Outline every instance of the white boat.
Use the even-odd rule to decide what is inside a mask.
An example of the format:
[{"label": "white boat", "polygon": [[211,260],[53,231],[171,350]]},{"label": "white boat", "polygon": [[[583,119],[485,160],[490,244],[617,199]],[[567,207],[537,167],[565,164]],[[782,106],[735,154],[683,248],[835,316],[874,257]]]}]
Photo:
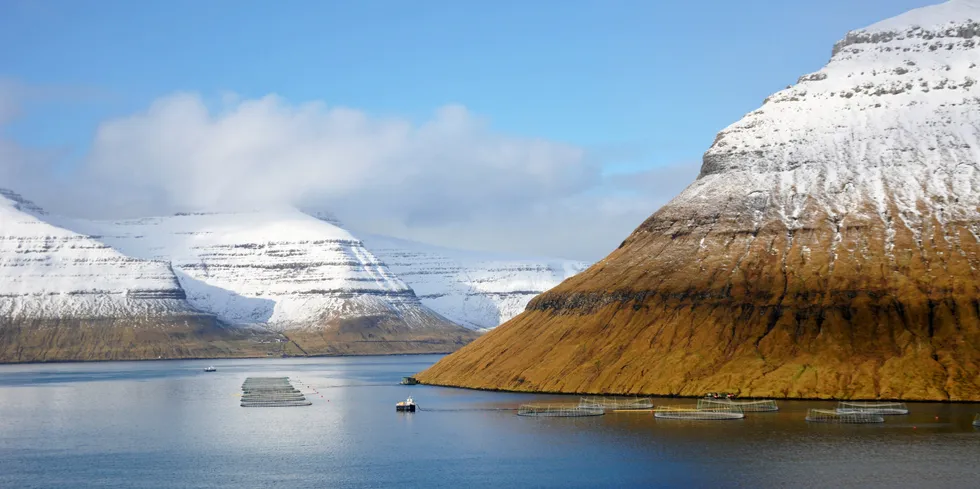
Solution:
[{"label": "white boat", "polygon": [[414,401],[410,395],[406,401],[398,402],[396,405],[396,411],[403,412],[416,412],[416,405]]},{"label": "white boat", "polygon": [[204,369],[205,372],[212,372],[216,371],[216,369],[213,365],[205,368]]}]

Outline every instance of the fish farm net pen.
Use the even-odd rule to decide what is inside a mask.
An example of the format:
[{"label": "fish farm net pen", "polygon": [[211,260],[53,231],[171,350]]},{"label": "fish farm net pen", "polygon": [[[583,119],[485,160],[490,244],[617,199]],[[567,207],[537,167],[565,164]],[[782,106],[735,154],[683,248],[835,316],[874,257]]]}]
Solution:
[{"label": "fish farm net pen", "polygon": [[710,409],[731,406],[736,406],[741,408],[742,412],[773,412],[778,411],[778,406],[774,400],[741,400],[719,399],[698,399],[697,409]]},{"label": "fish farm net pen", "polygon": [[293,387],[287,377],[249,377],[242,384],[242,394],[240,402],[240,407],[285,407],[308,406],[312,405],[311,401],[307,400],[301,392]]},{"label": "fish farm net pen", "polygon": [[838,413],[847,413],[860,412],[872,414],[887,415],[904,415],[909,413],[906,403],[900,402],[867,402],[845,401],[840,401],[837,408]]},{"label": "fish farm net pen", "polygon": [[691,420],[731,420],[744,418],[744,414],[740,408],[736,406],[728,406],[716,408],[700,408],[669,406],[654,408],[654,417],[664,419]]},{"label": "fish farm net pen", "polygon": [[865,412],[841,412],[837,410],[809,409],[805,418],[807,422],[833,423],[840,424],[860,424],[883,423],[884,421],[883,415]]},{"label": "fish farm net pen", "polygon": [[242,402],[240,407],[292,407],[309,406],[313,403],[305,399],[304,401],[292,401],[270,402]]},{"label": "fish farm net pen", "polygon": [[628,397],[581,397],[579,404],[580,407],[596,407],[604,409],[622,410],[635,409],[649,409],[653,408],[653,403],[651,398]]},{"label": "fish farm net pen", "polygon": [[519,416],[542,417],[575,417],[596,416],[605,415],[605,409],[597,407],[585,407],[577,405],[524,404],[520,406],[517,413]]}]

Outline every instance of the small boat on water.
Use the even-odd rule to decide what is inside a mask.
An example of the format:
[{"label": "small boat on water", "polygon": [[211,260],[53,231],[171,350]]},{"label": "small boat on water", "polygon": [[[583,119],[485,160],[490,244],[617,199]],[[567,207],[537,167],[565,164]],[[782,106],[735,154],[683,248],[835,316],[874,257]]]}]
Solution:
[{"label": "small boat on water", "polygon": [[396,404],[396,412],[416,412],[416,405],[414,401],[410,395],[406,401],[401,401]]},{"label": "small boat on water", "polygon": [[213,366],[213,365],[205,368],[204,369],[205,372],[214,372],[216,371],[216,367]]},{"label": "small boat on water", "polygon": [[730,393],[724,392],[710,392],[705,395],[705,399],[727,399],[732,400],[736,398],[737,394]]}]

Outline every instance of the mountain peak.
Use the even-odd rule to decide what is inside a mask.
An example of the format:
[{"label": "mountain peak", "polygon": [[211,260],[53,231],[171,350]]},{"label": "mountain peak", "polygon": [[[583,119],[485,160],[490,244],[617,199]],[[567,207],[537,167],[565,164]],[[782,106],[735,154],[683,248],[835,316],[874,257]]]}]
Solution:
[{"label": "mountain peak", "polygon": [[705,155],[698,179],[644,222],[623,244],[601,262],[531,301],[524,313],[417,376],[424,383],[491,389],[578,393],[689,395],[720,390],[758,397],[980,400],[980,348],[969,339],[980,336],[980,274],[980,7],[980,0],[960,0],[914,11],[846,35],[825,67],[766,99],[762,106],[722,131]]},{"label": "mountain peak", "polygon": [[[898,33],[919,30],[933,33],[958,26],[980,23],[980,0],[951,0],[946,2],[915,9],[858,30],[853,32],[894,32]],[[974,30],[968,37],[980,36],[980,31]]]},{"label": "mountain peak", "polygon": [[0,187],[0,198],[1,198],[10,202],[14,208],[20,211],[38,215],[43,215],[47,213],[41,208],[15,191],[5,188]]},{"label": "mountain peak", "polygon": [[301,208],[300,211],[312,217],[337,227],[344,228],[342,221],[334,214],[328,211],[312,209]]}]

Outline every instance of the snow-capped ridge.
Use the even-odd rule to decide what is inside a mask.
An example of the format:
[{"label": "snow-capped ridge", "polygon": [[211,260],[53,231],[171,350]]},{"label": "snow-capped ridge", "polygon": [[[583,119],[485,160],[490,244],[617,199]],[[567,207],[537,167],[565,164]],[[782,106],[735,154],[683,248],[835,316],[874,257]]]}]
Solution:
[{"label": "snow-capped ridge", "polygon": [[330,212],[322,210],[300,209],[300,211],[305,213],[317,219],[328,223],[334,226],[338,227],[343,228],[343,224],[341,220],[334,214]]},{"label": "snow-capped ridge", "polygon": [[45,210],[38,206],[32,201],[28,200],[18,193],[9,189],[0,187],[0,196],[5,203],[23,212],[38,215],[43,215],[47,214]]},{"label": "snow-capped ridge", "polygon": [[[972,24],[980,21],[980,0],[950,0],[945,2],[914,9],[854,31],[870,33],[879,32],[900,32],[921,31],[938,33],[949,37],[948,33],[944,30],[953,25]],[[974,32],[971,36],[980,35]]]},{"label": "snow-capped ridge", "polygon": [[896,41],[928,41],[933,49],[950,46],[950,41],[967,40],[967,45],[972,46],[975,38],[980,37],[980,0],[952,0],[945,3],[919,8],[869,26],[849,32],[844,39],[836,43],[832,51],[834,55],[849,46],[864,44],[875,44]]},{"label": "snow-capped ridge", "polygon": [[905,226],[921,239],[924,223],[935,217],[942,224],[975,219],[980,195],[980,51],[980,0],[961,0],[914,11],[851,33],[837,47],[829,63],[818,71],[801,77],[798,83],[767,98],[762,106],[721,131],[705,154],[699,179],[671,202],[680,205],[717,205],[716,199],[727,199],[725,206],[740,208],[751,230],[775,217],[789,230],[823,225],[815,221],[824,216],[837,228],[870,219],[887,223],[885,251],[893,251],[894,226]]},{"label": "snow-capped ridge", "polygon": [[411,286],[424,304],[457,323],[476,330],[491,329],[522,312],[533,297],[556,286],[564,280],[587,268],[586,263],[571,260],[516,257],[504,254],[459,250],[379,235],[365,235],[364,244],[384,261],[388,267]]},{"label": "snow-capped ridge", "polygon": [[349,231],[294,209],[279,209],[272,211],[221,213],[186,213],[181,215],[100,222],[78,221],[76,225],[127,254],[147,259],[166,260],[172,264],[191,304],[228,322],[239,324],[265,324],[276,329],[307,328],[349,315],[393,315],[403,318],[408,325],[421,325],[436,315],[422,306],[412,289],[396,276]]},{"label": "snow-capped ridge", "polygon": [[60,226],[58,217],[49,215],[30,201],[14,191],[3,189],[0,193],[0,304],[0,316],[9,319],[130,318],[151,315],[197,314],[184,299],[186,295],[169,264],[164,262],[138,259],[124,255],[91,236],[73,232]]}]

